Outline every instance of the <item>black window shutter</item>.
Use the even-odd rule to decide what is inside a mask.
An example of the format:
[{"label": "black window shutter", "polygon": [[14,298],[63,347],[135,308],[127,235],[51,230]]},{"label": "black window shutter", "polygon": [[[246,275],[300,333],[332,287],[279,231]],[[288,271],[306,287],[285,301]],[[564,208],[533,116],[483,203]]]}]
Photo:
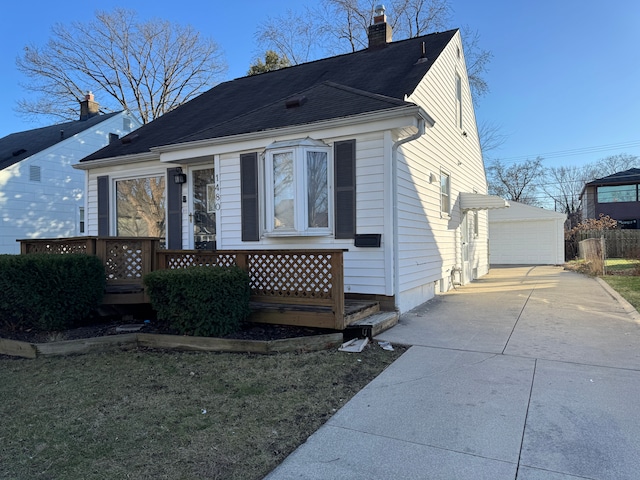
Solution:
[{"label": "black window shutter", "polygon": [[240,157],[241,181],[241,237],[242,241],[259,241],[259,219],[258,184],[258,170],[257,153],[242,154]]},{"label": "black window shutter", "polygon": [[179,168],[168,168],[166,181],[167,199],[167,223],[166,240],[168,249],[182,249],[182,185],[174,182],[174,175],[181,173],[181,169]]},{"label": "black window shutter", "polygon": [[99,176],[97,179],[97,191],[98,209],[97,207],[98,236],[109,236],[109,176]]},{"label": "black window shutter", "polygon": [[355,152],[355,140],[349,140],[334,143],[335,181],[335,239],[351,239],[355,237],[356,223],[356,175]]}]

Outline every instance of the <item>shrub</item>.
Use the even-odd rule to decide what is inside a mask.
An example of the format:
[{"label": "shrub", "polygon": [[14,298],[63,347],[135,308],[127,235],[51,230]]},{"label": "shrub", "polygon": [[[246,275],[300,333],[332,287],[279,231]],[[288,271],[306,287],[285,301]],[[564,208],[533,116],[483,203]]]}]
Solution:
[{"label": "shrub", "polygon": [[28,255],[0,255],[0,319],[15,328],[43,331],[62,330],[81,323],[101,302],[105,284],[105,271],[101,262],[96,256],[76,254],[55,255],[47,254],[32,254]]},{"label": "shrub", "polygon": [[161,270],[149,273],[143,278],[152,306],[157,313],[158,320],[166,323],[180,334],[203,336],[222,336],[238,330],[242,322],[249,314],[249,305],[250,289],[248,275],[238,267],[190,267],[185,269]]}]

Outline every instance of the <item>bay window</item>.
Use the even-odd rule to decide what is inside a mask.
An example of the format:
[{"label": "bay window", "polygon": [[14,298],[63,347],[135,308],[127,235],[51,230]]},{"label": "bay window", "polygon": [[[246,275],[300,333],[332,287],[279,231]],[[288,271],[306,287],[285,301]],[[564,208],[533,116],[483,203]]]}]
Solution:
[{"label": "bay window", "polygon": [[330,148],[322,142],[306,139],[295,142],[280,142],[272,144],[265,153],[265,181],[266,199],[265,232],[269,235],[327,235],[331,233],[330,216],[332,165],[329,158]]}]

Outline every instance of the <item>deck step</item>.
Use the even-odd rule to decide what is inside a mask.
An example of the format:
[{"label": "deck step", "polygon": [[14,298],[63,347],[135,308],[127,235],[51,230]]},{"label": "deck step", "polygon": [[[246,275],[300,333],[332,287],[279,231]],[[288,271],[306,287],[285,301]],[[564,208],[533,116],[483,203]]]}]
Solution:
[{"label": "deck step", "polygon": [[380,311],[348,325],[347,330],[354,331],[360,331],[362,336],[365,336],[371,339],[380,333],[392,327],[398,323],[399,316],[398,312],[392,311]]}]

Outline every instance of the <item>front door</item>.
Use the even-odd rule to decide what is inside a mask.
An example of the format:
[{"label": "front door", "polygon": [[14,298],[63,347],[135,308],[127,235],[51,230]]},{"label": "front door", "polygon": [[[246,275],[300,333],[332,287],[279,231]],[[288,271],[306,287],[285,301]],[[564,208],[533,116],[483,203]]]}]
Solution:
[{"label": "front door", "polygon": [[216,250],[216,211],[219,204],[218,200],[219,196],[214,176],[214,168],[199,168],[191,170],[192,200],[192,206],[190,216],[190,224],[192,228],[193,240],[195,249],[212,250]]}]

